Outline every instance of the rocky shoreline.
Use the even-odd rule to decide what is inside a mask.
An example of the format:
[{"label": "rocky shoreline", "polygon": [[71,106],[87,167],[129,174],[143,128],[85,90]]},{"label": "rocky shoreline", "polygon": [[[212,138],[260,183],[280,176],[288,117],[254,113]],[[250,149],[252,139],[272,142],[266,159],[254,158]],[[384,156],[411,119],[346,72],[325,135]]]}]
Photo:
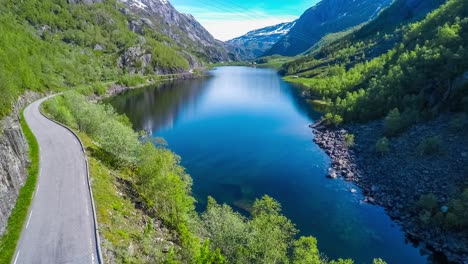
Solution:
[{"label": "rocky shoreline", "polygon": [[[436,195],[441,205],[460,194],[462,188],[468,186],[468,137],[463,133],[454,133],[449,127],[451,116],[445,115],[435,120],[413,127],[398,137],[390,139],[390,154],[382,156],[375,151],[375,143],[383,134],[383,121],[375,121],[367,124],[351,125],[338,129],[330,129],[325,127],[319,122],[310,126],[314,131],[314,142],[322,148],[331,158],[332,164],[327,177],[332,178],[340,178],[354,183],[361,188],[366,202],[379,205],[384,207],[389,216],[401,225],[406,234],[413,240],[422,242],[437,255],[444,255],[441,261],[438,256],[434,263],[444,263],[449,262],[468,264],[468,229],[461,232],[450,232],[434,226],[428,226],[421,222],[419,213],[415,210],[416,201],[423,195],[431,193]],[[421,139],[435,135],[441,137],[444,148],[441,154],[430,156],[420,156],[415,150]],[[354,147],[348,147],[345,138],[348,133],[355,135],[355,143]]]}]

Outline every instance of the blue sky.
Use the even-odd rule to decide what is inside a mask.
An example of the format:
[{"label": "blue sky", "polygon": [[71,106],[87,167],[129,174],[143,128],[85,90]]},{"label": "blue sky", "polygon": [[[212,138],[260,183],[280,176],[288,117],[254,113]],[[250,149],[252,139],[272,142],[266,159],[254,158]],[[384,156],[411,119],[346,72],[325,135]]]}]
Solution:
[{"label": "blue sky", "polygon": [[172,0],[170,1],[180,12],[192,14],[215,38],[222,40],[227,40],[244,34],[251,30],[284,22],[288,22],[298,18],[305,10],[316,4],[320,0],[265,0],[261,1],[255,0]]}]

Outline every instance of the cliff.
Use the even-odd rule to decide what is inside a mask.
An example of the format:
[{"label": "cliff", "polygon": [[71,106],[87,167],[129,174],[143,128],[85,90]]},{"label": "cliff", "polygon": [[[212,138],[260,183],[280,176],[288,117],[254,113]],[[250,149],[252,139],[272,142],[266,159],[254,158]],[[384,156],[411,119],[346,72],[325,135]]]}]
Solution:
[{"label": "cliff", "polygon": [[33,101],[39,98],[39,94],[33,93],[28,93],[20,97],[16,104],[14,105],[12,113],[4,118],[0,122],[1,127],[0,142],[0,237],[4,232],[7,224],[8,218],[16,202],[20,188],[24,185],[27,175],[27,167],[29,162],[28,157],[28,144],[22,132],[19,120],[20,112],[23,108]]}]

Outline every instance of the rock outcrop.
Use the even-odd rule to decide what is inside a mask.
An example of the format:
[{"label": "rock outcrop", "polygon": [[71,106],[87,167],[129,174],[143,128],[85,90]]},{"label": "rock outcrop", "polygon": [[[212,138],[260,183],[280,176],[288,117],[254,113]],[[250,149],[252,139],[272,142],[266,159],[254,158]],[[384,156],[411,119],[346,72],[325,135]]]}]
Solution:
[{"label": "rock outcrop", "polygon": [[[390,152],[383,155],[376,153],[375,146],[377,141],[384,133],[384,123],[382,119],[364,124],[347,125],[344,129],[336,130],[328,129],[318,124],[312,126],[315,135],[314,140],[332,159],[332,166],[329,171],[328,178],[341,178],[353,182],[361,188],[365,197],[364,202],[380,205],[385,208],[389,216],[396,220],[410,237],[416,241],[422,241],[429,248],[435,252],[442,252],[448,260],[457,263],[465,263],[468,258],[468,230],[457,231],[446,229],[434,224],[429,224],[424,221],[417,206],[418,201],[423,195],[432,194],[436,197],[442,211],[448,210],[447,206],[451,200],[456,199],[468,183],[468,140],[465,130],[456,129],[452,128],[453,114],[445,114],[433,120],[415,125],[397,137],[389,139]],[[434,136],[440,137],[441,152],[433,155],[422,155],[418,151],[418,147],[422,140]],[[352,148],[347,148],[344,135],[349,132],[355,135],[356,142]]]},{"label": "rock outcrop", "polygon": [[232,60],[235,56],[229,54],[222,41],[217,40],[191,15],[178,12],[169,1],[165,0],[118,0],[125,5],[125,9],[121,11],[128,14],[135,14],[134,18],[129,20],[130,29],[135,32],[140,33],[144,32],[145,26],[158,33],[166,35],[187,51],[193,54],[205,54],[203,59],[209,62],[222,62]]},{"label": "rock outcrop", "polygon": [[28,147],[27,142],[22,132],[19,120],[19,116],[21,109],[36,99],[40,97],[37,93],[27,93],[19,99],[15,105],[11,114],[0,121],[1,128],[0,141],[0,236],[4,234],[8,219],[15,204],[19,193],[20,188],[24,185],[27,176],[28,154]]}]

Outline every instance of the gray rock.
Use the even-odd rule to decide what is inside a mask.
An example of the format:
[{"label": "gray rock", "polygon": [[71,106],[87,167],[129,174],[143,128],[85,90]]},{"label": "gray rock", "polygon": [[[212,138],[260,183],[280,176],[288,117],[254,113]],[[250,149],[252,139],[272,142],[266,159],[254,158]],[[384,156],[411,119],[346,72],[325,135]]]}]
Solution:
[{"label": "gray rock", "polygon": [[0,237],[5,230],[8,218],[16,202],[20,189],[26,181],[27,173],[26,169],[29,162],[28,155],[28,147],[27,142],[22,132],[19,120],[19,114],[22,109],[31,102],[39,98],[39,94],[29,92],[19,98],[13,109],[13,113],[4,118],[0,122],[1,127],[0,138]]}]

